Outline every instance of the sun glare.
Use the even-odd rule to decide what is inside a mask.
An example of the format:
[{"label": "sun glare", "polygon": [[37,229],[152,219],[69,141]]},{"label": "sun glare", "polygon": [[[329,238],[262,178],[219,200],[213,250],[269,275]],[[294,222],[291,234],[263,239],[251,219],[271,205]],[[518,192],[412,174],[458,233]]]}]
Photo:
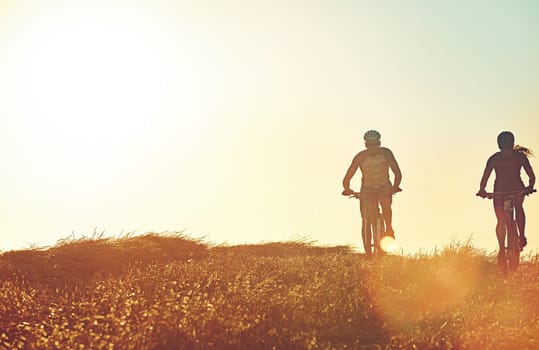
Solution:
[{"label": "sun glare", "polygon": [[102,157],[111,152],[117,144],[128,145],[138,141],[145,136],[151,136],[152,128],[163,127],[159,122],[165,119],[180,119],[181,124],[198,123],[193,110],[201,105],[204,82],[203,62],[197,61],[189,54],[191,47],[181,40],[174,40],[159,26],[149,24],[149,19],[125,15],[71,9],[50,13],[34,22],[25,24],[25,34],[17,39],[18,57],[25,57],[15,64],[21,75],[17,77],[17,94],[32,131],[31,139],[43,145],[61,143],[79,154],[92,154]]},{"label": "sun glare", "polygon": [[396,241],[393,237],[387,236],[385,236],[381,238],[380,242],[380,246],[383,251],[388,252],[392,252],[396,250]]},{"label": "sun glare", "polygon": [[145,67],[158,68],[137,44],[133,39],[108,30],[92,31],[88,28],[81,28],[77,31],[65,32],[50,32],[29,56],[27,76],[23,78],[28,100],[27,107],[29,113],[39,127],[38,131],[53,137],[68,138],[71,144],[81,148],[101,146],[109,147],[111,143],[125,135],[135,136],[143,131],[147,126],[147,117],[156,104],[157,96],[147,87],[156,85]]}]

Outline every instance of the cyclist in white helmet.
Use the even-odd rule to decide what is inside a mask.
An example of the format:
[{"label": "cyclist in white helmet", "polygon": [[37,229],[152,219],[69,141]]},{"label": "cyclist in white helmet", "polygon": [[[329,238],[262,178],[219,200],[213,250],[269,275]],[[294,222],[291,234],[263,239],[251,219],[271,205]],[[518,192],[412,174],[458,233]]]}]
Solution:
[{"label": "cyclist in white helmet", "polygon": [[[378,200],[382,209],[382,215],[386,225],[386,230],[385,234],[394,237],[394,231],[392,225],[392,194],[401,191],[400,186],[402,175],[398,164],[391,150],[381,146],[381,136],[379,132],[375,130],[369,130],[364,135],[365,145],[366,149],[356,154],[346,173],[342,183],[344,188],[343,195],[350,195],[355,192],[350,188],[350,182],[359,167],[362,173],[361,192],[365,193],[372,192],[376,193],[363,198],[364,200],[360,200],[360,209],[363,216],[364,201]],[[393,171],[394,180],[392,185],[389,176],[389,169]],[[366,219],[362,216],[363,225]]]}]

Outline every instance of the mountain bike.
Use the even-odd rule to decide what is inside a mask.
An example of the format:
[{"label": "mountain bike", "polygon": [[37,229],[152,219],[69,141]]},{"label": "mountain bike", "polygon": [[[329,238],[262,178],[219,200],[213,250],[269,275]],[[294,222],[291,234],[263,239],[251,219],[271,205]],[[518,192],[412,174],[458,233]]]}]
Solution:
[{"label": "mountain bike", "polygon": [[[388,190],[368,191],[359,192],[355,192],[348,196],[350,198],[355,198],[364,201],[361,215],[362,219],[362,237],[363,245],[367,258],[377,258],[384,255],[385,253],[380,244],[383,236],[385,235],[386,230],[385,223],[381,211],[378,195],[387,191]],[[392,195],[397,192],[393,192]]]},{"label": "mountain bike", "polygon": [[503,203],[505,218],[504,222],[505,224],[505,229],[503,241],[504,241],[504,252],[498,256],[498,263],[503,271],[514,271],[518,268],[520,260],[520,253],[521,249],[519,243],[519,234],[515,216],[514,200],[516,196],[528,195],[536,191],[535,189],[530,192],[522,191],[511,191],[486,193],[483,197],[478,193],[475,195],[486,198],[491,199],[498,197],[503,199]]}]

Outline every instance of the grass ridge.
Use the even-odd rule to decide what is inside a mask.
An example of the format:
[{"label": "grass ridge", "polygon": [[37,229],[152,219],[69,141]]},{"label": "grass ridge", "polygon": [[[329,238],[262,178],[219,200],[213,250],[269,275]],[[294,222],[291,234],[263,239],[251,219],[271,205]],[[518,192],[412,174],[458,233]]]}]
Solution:
[{"label": "grass ridge", "polygon": [[101,238],[65,241],[53,248],[8,252],[0,254],[0,348],[51,349],[374,349],[539,349],[539,262],[535,259],[526,260],[517,272],[505,277],[498,274],[494,258],[466,242],[462,244],[452,244],[429,255],[404,256],[390,255],[376,262],[370,261],[348,247],[320,247],[309,241],[275,242],[256,245],[215,246],[177,234],[163,235],[151,233],[143,236],[114,239]]}]

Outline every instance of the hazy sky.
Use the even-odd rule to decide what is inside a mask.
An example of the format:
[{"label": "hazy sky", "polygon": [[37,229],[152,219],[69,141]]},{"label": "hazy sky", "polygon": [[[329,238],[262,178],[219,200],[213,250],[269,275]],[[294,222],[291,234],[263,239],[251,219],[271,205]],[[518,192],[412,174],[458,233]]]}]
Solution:
[{"label": "hazy sky", "polygon": [[[421,249],[429,251],[471,238],[474,245],[492,252],[496,246],[492,203],[474,196],[487,158],[496,151],[496,135],[503,130],[513,130],[518,142],[539,152],[539,2],[532,0],[412,1],[238,1],[122,1],[0,0],[0,196],[0,250],[49,245],[74,233],[75,237],[105,231],[106,236],[153,231],[178,231],[216,243],[253,243],[307,238],[320,244],[361,246],[358,203],[340,195],[342,178],[353,156],[363,148],[362,135],[368,128],[381,131],[383,145],[392,149],[403,171],[402,192],[394,197],[394,226],[401,251],[412,254]],[[539,195],[527,198],[529,250],[539,251]],[[530,160],[539,174],[537,157]],[[352,186],[359,190],[359,173]]]}]

